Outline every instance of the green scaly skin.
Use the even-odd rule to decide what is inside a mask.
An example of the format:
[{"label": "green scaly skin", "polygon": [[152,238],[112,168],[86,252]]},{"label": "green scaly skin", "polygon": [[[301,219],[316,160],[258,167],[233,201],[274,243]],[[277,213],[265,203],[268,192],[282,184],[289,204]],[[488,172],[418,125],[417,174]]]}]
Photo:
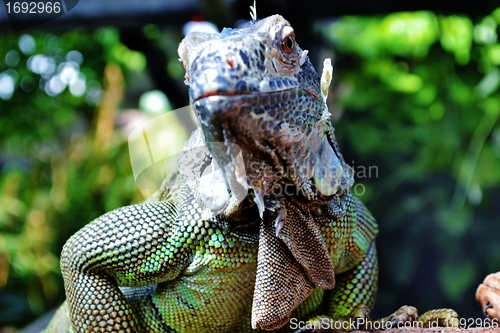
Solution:
[{"label": "green scaly skin", "polygon": [[[169,208],[167,203],[176,203],[188,199],[187,190],[178,188],[174,193],[161,196],[162,201],[121,208],[98,218],[72,237],[64,247],[63,257],[81,258],[72,248],[89,253],[85,259],[97,273],[92,275],[84,268],[62,267],[66,281],[72,274],[79,285],[73,288],[67,285],[68,302],[76,308],[73,328],[69,329],[67,309],[64,305],[46,332],[93,332],[89,327],[99,328],[99,323],[106,322],[106,327],[114,327],[113,332],[222,332],[252,332],[250,319],[257,263],[257,242],[243,241],[210,221],[203,221],[190,214],[180,219],[172,204]],[[327,220],[328,214],[317,218],[325,219],[321,232],[325,239],[340,279],[332,292],[316,287],[310,296],[295,309],[292,317],[305,320],[319,314],[318,308],[333,307],[332,315],[348,316],[351,308],[361,304],[371,307],[375,297],[377,275],[375,246],[356,226],[361,221],[374,235],[376,228],[372,217],[360,221],[356,220],[356,209],[364,209],[359,201],[351,197],[348,215],[340,221]],[[152,228],[151,238],[144,237],[144,246],[137,246],[137,255],[125,248],[135,240],[140,244],[140,237],[131,241],[123,235],[125,230],[131,230],[131,224],[139,232]],[[361,282],[353,285],[360,290],[356,297],[344,296],[350,282],[340,277],[353,275],[359,281],[367,280],[364,286]],[[108,245],[112,244],[110,235],[115,235],[118,242],[121,238],[125,249],[120,251],[121,245],[117,244],[107,251],[97,245],[93,251],[91,245],[102,240]],[[124,294],[129,296],[128,303],[115,285],[136,287],[157,282],[156,288],[128,289]],[[202,208],[191,205],[190,210],[195,214],[202,214]],[[131,253],[141,260],[126,259],[126,253]],[[171,264],[165,261],[159,266],[160,258],[171,258]],[[102,310],[98,311],[91,309],[92,304]],[[113,219],[120,220],[120,224],[112,223]],[[95,319],[88,319],[96,311]],[[106,317],[106,305],[110,314]],[[345,253],[339,258],[336,253]],[[361,293],[361,289],[366,289],[367,293]],[[140,213],[146,213],[141,220]],[[285,326],[284,331],[291,331]],[[118,253],[124,253],[123,258]]]},{"label": "green scaly skin", "polygon": [[[359,317],[366,318],[374,302],[377,284],[377,259],[374,241],[378,230],[374,219],[361,202],[349,192],[353,182],[351,169],[344,161],[336,143],[328,112],[320,91],[320,79],[306,55],[296,43],[293,29],[281,16],[275,15],[238,30],[225,30],[220,34],[193,33],[185,37],[178,50],[186,72],[186,82],[201,125],[184,147],[178,162],[178,169],[146,203],[116,209],[93,221],[68,240],[62,251],[61,264],[67,299],[47,328],[47,332],[250,332],[256,330],[293,331],[301,319],[317,326],[324,319],[334,318],[340,322]],[[394,322],[416,319],[415,315],[404,308],[388,319]],[[202,176],[210,165],[223,167],[219,176]],[[243,163],[234,158],[239,152]],[[240,149],[231,152],[232,143]]]}]

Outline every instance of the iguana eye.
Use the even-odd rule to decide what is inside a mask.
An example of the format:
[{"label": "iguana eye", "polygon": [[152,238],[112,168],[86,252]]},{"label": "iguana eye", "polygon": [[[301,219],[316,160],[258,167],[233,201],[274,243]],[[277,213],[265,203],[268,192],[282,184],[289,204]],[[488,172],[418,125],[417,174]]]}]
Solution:
[{"label": "iguana eye", "polygon": [[288,36],[284,41],[283,44],[283,49],[286,53],[290,53],[292,52],[295,45],[295,44],[294,40],[292,36]]},{"label": "iguana eye", "polygon": [[293,30],[294,29],[288,26],[282,30],[282,49],[285,53],[289,54],[289,53],[293,52],[294,49],[296,44],[295,41],[295,35]]}]

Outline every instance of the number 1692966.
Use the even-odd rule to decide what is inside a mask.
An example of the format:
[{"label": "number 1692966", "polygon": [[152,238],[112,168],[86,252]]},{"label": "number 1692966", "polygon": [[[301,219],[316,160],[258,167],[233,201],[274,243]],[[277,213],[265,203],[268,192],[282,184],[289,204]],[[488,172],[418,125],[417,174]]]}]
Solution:
[{"label": "number 1692966", "polygon": [[62,9],[60,2],[25,1],[17,2],[6,2],[5,4],[8,14],[14,13],[15,14],[50,14],[54,13],[56,14],[60,13]]}]

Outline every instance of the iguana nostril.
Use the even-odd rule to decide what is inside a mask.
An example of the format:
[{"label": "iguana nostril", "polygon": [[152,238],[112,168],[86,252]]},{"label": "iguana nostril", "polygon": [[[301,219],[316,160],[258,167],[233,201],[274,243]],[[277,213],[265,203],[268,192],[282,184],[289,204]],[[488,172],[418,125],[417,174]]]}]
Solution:
[{"label": "iguana nostril", "polygon": [[234,68],[235,64],[234,54],[230,53],[226,55],[226,61],[228,65],[232,68]]}]

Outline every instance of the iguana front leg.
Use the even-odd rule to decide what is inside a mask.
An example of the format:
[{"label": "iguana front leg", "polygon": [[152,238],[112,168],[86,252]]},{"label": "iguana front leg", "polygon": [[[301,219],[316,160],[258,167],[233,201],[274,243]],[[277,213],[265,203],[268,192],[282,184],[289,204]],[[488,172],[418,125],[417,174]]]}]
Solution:
[{"label": "iguana front leg", "polygon": [[184,237],[185,220],[193,217],[185,214],[196,214],[196,207],[182,212],[176,208],[189,199],[189,195],[179,190],[175,200],[140,204],[121,208],[106,214],[93,221],[78,232],[66,243],[62,251],[61,266],[73,328],[74,332],[101,332],[105,331],[122,332],[142,332],[141,321],[134,313],[131,305],[118,286],[136,287],[150,285],[175,279],[187,264],[192,255],[189,238]]}]

